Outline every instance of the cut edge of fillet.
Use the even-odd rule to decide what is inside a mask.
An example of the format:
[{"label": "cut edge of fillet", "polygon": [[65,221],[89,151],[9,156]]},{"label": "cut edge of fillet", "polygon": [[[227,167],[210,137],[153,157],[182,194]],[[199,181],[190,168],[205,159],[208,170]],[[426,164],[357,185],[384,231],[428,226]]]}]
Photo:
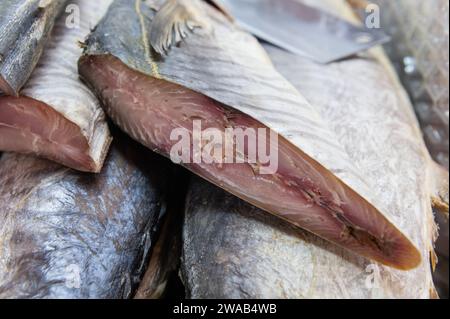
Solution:
[{"label": "cut edge of fillet", "polygon": [[26,154],[31,154],[48,159],[78,171],[96,173],[100,172],[112,141],[107,123],[97,123],[92,137],[85,136],[79,126],[62,115],[47,104],[29,97],[2,96],[0,100],[0,151],[14,152]]}]

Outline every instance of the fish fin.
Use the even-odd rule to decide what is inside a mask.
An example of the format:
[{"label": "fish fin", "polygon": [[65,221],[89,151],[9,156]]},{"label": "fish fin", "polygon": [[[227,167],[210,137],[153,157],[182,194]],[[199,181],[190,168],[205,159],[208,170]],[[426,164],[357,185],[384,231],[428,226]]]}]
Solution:
[{"label": "fish fin", "polygon": [[164,55],[169,51],[172,46],[177,44],[185,38],[196,28],[204,27],[205,23],[203,22],[201,9],[195,0],[167,0],[161,7],[156,14],[151,24],[150,37],[150,43],[154,50],[160,55]]},{"label": "fish fin", "polygon": [[434,167],[433,174],[432,187],[433,191],[432,198],[432,205],[435,211],[439,212],[443,214],[448,218],[449,216],[449,172],[441,166],[433,162]]}]

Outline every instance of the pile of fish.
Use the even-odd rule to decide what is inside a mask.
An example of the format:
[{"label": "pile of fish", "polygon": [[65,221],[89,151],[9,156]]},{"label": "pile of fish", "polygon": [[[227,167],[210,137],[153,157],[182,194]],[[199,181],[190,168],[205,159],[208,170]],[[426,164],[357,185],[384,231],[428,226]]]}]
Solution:
[{"label": "pile of fish", "polygon": [[[410,102],[394,71],[381,49],[324,66],[261,42],[235,24],[232,18],[216,1],[185,0],[78,0],[65,7],[65,1],[39,1],[9,0],[0,10],[0,90],[0,151],[10,152],[0,158],[0,298],[159,298],[165,295],[170,278],[179,272],[189,298],[428,298],[437,297],[431,274],[436,262],[434,247],[437,232],[432,209],[448,215],[448,173],[430,158]],[[338,15],[356,24],[358,20],[344,0],[301,1]],[[227,136],[227,129],[261,132],[254,150],[249,142],[240,150],[236,138]],[[28,30],[35,24],[46,26],[32,42],[46,50],[34,50],[20,41],[11,49],[11,29],[20,38],[34,34]],[[187,138],[188,155],[176,157],[174,131]],[[253,154],[269,152],[276,153],[276,171],[271,171],[273,162],[249,161]],[[209,147],[232,155],[205,161],[196,158]],[[219,140],[197,138],[197,124],[203,130],[219,129]],[[178,163],[196,176],[186,183],[186,173],[164,157]],[[14,61],[27,53],[27,62],[19,65]]]}]

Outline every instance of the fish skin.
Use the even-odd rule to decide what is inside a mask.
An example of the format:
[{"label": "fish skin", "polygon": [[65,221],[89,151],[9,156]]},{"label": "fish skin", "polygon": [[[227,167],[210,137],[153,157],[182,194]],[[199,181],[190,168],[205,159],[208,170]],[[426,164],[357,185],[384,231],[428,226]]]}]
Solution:
[{"label": "fish skin", "polygon": [[[432,155],[439,163],[448,169],[449,165],[449,60],[449,29],[448,25],[449,9],[449,1],[445,0],[422,1],[418,0],[401,0],[395,1],[376,0],[370,1],[380,6],[382,28],[392,36],[393,40],[386,45],[387,52],[394,63],[403,83],[409,92],[422,127],[425,139]],[[408,57],[413,58],[415,62],[413,69],[409,69],[411,65],[406,64],[404,59]]]},{"label": "fish skin", "polygon": [[3,0],[0,9],[0,92],[10,95],[18,96],[21,89],[27,81],[36,65],[49,38],[56,19],[63,9],[67,0],[51,0],[47,1],[37,0]]},{"label": "fish skin", "polygon": [[149,252],[166,211],[168,186],[172,171],[166,161],[126,138],[115,135],[116,139],[101,174],[90,174],[80,173],[43,159],[17,154],[5,153],[0,162],[0,298],[74,298],[131,298],[145,270]]},{"label": "fish skin", "polygon": [[[199,299],[249,299],[308,298],[308,283],[313,280],[316,267],[320,265],[309,250],[321,250],[321,245],[326,248],[325,242],[319,238],[269,215],[255,207],[224,191],[197,178],[193,178],[187,198],[183,236],[183,247],[180,274],[186,289],[186,298]],[[331,255],[335,256],[333,252],[340,253],[348,260],[362,261],[346,251],[330,245]],[[328,269],[329,264],[325,263],[322,269]],[[334,285],[330,284],[329,289],[333,292]],[[321,297],[328,298],[324,292]]]},{"label": "fish skin", "polygon": [[[79,61],[79,71],[82,77],[99,96],[103,103],[106,111],[116,124],[138,141],[167,157],[174,142],[169,140],[171,130],[180,127],[189,128],[190,118],[199,117],[207,122],[206,126],[223,128],[230,124],[239,127],[270,127],[281,135],[280,179],[277,174],[264,178],[245,165],[233,165],[222,168],[217,165],[189,164],[185,166],[202,177],[236,195],[276,215],[360,254],[400,269],[415,268],[420,262],[420,255],[414,245],[371,204],[349,187],[357,188],[366,199],[372,194],[364,181],[352,167],[345,151],[335,140],[318,113],[273,67],[266,53],[253,37],[231,24],[227,18],[205,3],[200,4],[206,13],[202,17],[208,26],[194,33],[161,60],[152,56],[142,22],[150,21],[155,13],[149,6],[141,6],[140,0],[134,3],[118,0],[112,4],[107,14],[88,39],[85,54]],[[208,52],[217,59],[208,59],[204,54]],[[274,202],[282,199],[287,208]],[[272,112],[275,104],[280,112]],[[235,90],[236,85],[247,90]],[[127,18],[118,20],[113,17],[120,16]],[[294,175],[293,183],[287,177]],[[234,78],[240,83],[232,83]]]},{"label": "fish skin", "polygon": [[80,10],[80,23],[78,27],[70,28],[65,24],[69,16],[63,15],[57,21],[50,40],[41,58],[32,75],[22,91],[20,97],[0,96],[0,150],[38,155],[77,170],[98,173],[101,169],[111,141],[111,137],[107,124],[105,115],[96,97],[79,79],[77,68],[77,61],[83,50],[78,43],[84,39],[106,11],[111,1],[107,0],[98,1],[79,0],[70,2]]},{"label": "fish skin", "polygon": [[[381,14],[381,26],[394,40],[386,45],[386,50],[400,76],[402,82],[408,91],[421,125],[425,140],[433,158],[448,170],[449,166],[449,44],[449,1],[443,0],[426,1],[410,0],[387,1],[383,0],[375,0],[374,3],[380,6]],[[449,293],[448,258],[449,258],[448,237],[449,228],[448,217],[438,214],[436,218],[438,222],[440,231],[436,247],[439,261],[435,275],[435,280],[440,296],[444,299],[448,298]]]},{"label": "fish skin", "polygon": [[[193,298],[428,298],[436,296],[430,269],[436,230],[430,203],[437,187],[448,194],[448,182],[445,188],[439,187],[445,180],[441,169],[432,162],[422,139],[410,102],[382,51],[373,49],[370,54],[323,66],[267,45],[267,49],[277,69],[301,91],[320,111],[321,115],[328,119],[333,131],[372,185],[372,191],[383,200],[381,205],[391,207],[392,220],[405,226],[408,234],[418,243],[424,259],[419,268],[406,272],[400,272],[374,263],[370,263],[305,232],[296,232],[289,226],[267,216],[257,209],[201,181],[194,181],[187,200],[181,273],[187,289],[187,295]],[[321,1],[322,6],[352,21],[351,11],[341,2]],[[387,94],[374,95],[376,90]],[[385,192],[393,186],[393,191]]]}]

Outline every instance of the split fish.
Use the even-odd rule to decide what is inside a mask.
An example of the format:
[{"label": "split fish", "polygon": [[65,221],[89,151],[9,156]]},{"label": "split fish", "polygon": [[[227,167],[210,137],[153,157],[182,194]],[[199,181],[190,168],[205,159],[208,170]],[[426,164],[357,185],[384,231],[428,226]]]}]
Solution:
[{"label": "split fish", "polygon": [[39,60],[45,45],[49,39],[53,27],[58,16],[63,10],[66,0],[2,0],[0,7],[0,93],[11,95],[18,96],[20,90],[28,79]]},{"label": "split fish", "polygon": [[[418,268],[404,273],[363,259],[306,232],[296,230],[290,225],[269,216],[262,211],[198,179],[193,180],[187,199],[183,238],[183,250],[181,272],[188,297],[193,298],[384,298],[437,298],[431,269],[436,260],[433,250],[436,230],[432,209],[433,203],[448,212],[448,173],[432,161],[425,145],[409,99],[382,50],[372,50],[369,54],[326,65],[321,65],[271,46],[264,45],[276,68],[314,105],[328,122],[336,136],[372,187],[373,194],[381,200],[381,205],[418,245],[423,258]],[[354,23],[358,22],[344,1],[308,1],[323,10],[329,10]]]},{"label": "split fish", "polygon": [[132,298],[147,267],[149,253],[153,246],[162,220],[166,213],[168,185],[173,170],[167,161],[125,137],[117,136],[101,174],[80,173],[44,159],[19,154],[5,153],[0,161],[0,298],[66,298],[70,299],[91,298]]},{"label": "split fish", "polygon": [[67,25],[68,16],[62,15],[57,22],[50,41],[31,77],[22,91],[20,97],[10,96],[0,96],[0,150],[17,152],[38,155],[75,169],[88,172],[100,172],[111,141],[111,138],[104,113],[96,97],[79,79],[77,68],[77,62],[82,50],[78,42],[84,39],[106,11],[111,1],[107,0],[98,1],[78,0],[73,2],[79,15],[79,25],[74,14],[74,25]]},{"label": "split fish", "polygon": [[[182,162],[188,169],[250,203],[315,234],[361,255],[393,267],[405,270],[421,265],[421,254],[412,242],[380,211],[370,188],[354,167],[346,151],[335,138],[317,110],[309,104],[299,92],[275,70],[268,56],[255,38],[235,25],[216,8],[200,1],[180,2],[171,0],[157,10],[159,1],[135,1],[115,0],[108,12],[86,41],[86,50],[79,62],[79,73],[102,101],[106,112],[117,125],[135,139],[155,151],[168,157],[176,144],[171,137],[173,131],[182,128],[192,135],[194,122],[199,119],[203,128],[219,128],[222,132],[226,128],[264,129],[279,135],[276,151],[278,158],[278,171],[274,174],[263,174],[259,163],[232,164],[196,162],[191,152],[188,163]],[[151,42],[150,31],[154,20],[167,37],[163,42]],[[153,49],[162,43],[167,54],[159,55]],[[249,156],[249,150],[237,155],[245,158]]]}]

